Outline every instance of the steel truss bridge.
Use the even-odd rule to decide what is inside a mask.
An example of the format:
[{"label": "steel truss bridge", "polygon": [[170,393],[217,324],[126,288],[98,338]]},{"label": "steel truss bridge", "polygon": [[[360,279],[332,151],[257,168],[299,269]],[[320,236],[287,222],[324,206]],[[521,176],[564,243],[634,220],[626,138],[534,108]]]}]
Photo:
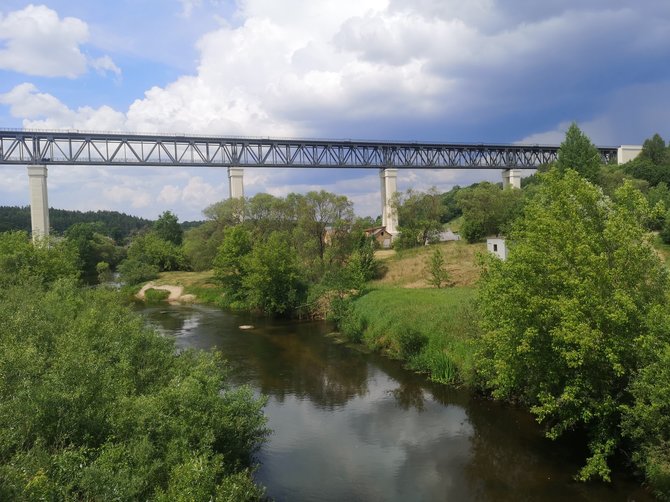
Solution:
[{"label": "steel truss bridge", "polygon": [[[278,168],[395,168],[418,169],[520,169],[533,168],[556,161],[558,146],[482,144],[470,144],[337,140],[252,138],[205,136],[136,134],[66,131],[0,130],[0,164],[27,165],[146,166],[185,167],[255,167]],[[603,162],[617,162],[617,147],[598,147]]]}]

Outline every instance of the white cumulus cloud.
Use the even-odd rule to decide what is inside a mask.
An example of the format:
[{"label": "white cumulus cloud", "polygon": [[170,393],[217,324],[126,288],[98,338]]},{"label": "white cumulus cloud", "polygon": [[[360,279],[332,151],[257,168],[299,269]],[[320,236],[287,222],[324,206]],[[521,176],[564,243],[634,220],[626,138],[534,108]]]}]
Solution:
[{"label": "white cumulus cloud", "polygon": [[60,18],[57,12],[44,5],[29,5],[21,10],[14,11],[4,15],[0,11],[0,69],[13,71],[32,76],[75,78],[85,73],[90,66],[99,71],[111,72],[119,76],[120,70],[108,55],[89,60],[80,47],[89,40],[89,27],[83,20],[73,17]]}]

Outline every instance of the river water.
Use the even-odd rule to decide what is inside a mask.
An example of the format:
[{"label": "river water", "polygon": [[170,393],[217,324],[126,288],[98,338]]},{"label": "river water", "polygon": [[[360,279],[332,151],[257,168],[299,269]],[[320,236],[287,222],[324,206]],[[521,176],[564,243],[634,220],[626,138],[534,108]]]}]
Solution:
[{"label": "river water", "polygon": [[[140,309],[165,335],[175,337],[178,348],[218,348],[230,363],[232,384],[250,386],[257,393],[269,396],[265,412],[273,433],[257,455],[260,464],[255,479],[267,487],[268,495],[278,501],[455,501],[584,500],[588,501],[649,500],[648,494],[633,482],[616,475],[613,485],[573,482],[582,454],[566,442],[557,444],[543,438],[541,430],[528,413],[480,397],[468,391],[431,383],[422,376],[405,370],[396,362],[343,345],[328,334],[330,327],[322,322],[285,322],[234,314],[206,306],[159,306]],[[238,329],[247,323],[255,327],[251,330]]]}]

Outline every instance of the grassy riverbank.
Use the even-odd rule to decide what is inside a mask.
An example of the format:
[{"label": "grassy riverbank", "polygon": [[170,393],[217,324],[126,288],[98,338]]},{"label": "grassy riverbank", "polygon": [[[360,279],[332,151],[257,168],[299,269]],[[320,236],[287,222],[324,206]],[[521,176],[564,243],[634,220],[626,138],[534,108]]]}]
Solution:
[{"label": "grassy riverbank", "polygon": [[351,302],[340,323],[341,330],[349,339],[363,343],[392,357],[405,361],[408,368],[427,373],[433,380],[444,383],[466,382],[471,384],[474,380],[474,367],[476,327],[473,321],[474,311],[472,304],[475,292],[474,287],[457,287],[445,289],[417,289],[383,288],[373,290]]}]

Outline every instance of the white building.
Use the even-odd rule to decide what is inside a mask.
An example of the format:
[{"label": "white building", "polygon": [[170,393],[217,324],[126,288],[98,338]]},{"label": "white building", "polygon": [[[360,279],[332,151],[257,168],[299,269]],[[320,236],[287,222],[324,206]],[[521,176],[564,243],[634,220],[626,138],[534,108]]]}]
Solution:
[{"label": "white building", "polygon": [[504,238],[500,237],[488,237],[487,240],[487,251],[495,255],[502,260],[505,261],[507,257],[507,251],[506,242]]}]

